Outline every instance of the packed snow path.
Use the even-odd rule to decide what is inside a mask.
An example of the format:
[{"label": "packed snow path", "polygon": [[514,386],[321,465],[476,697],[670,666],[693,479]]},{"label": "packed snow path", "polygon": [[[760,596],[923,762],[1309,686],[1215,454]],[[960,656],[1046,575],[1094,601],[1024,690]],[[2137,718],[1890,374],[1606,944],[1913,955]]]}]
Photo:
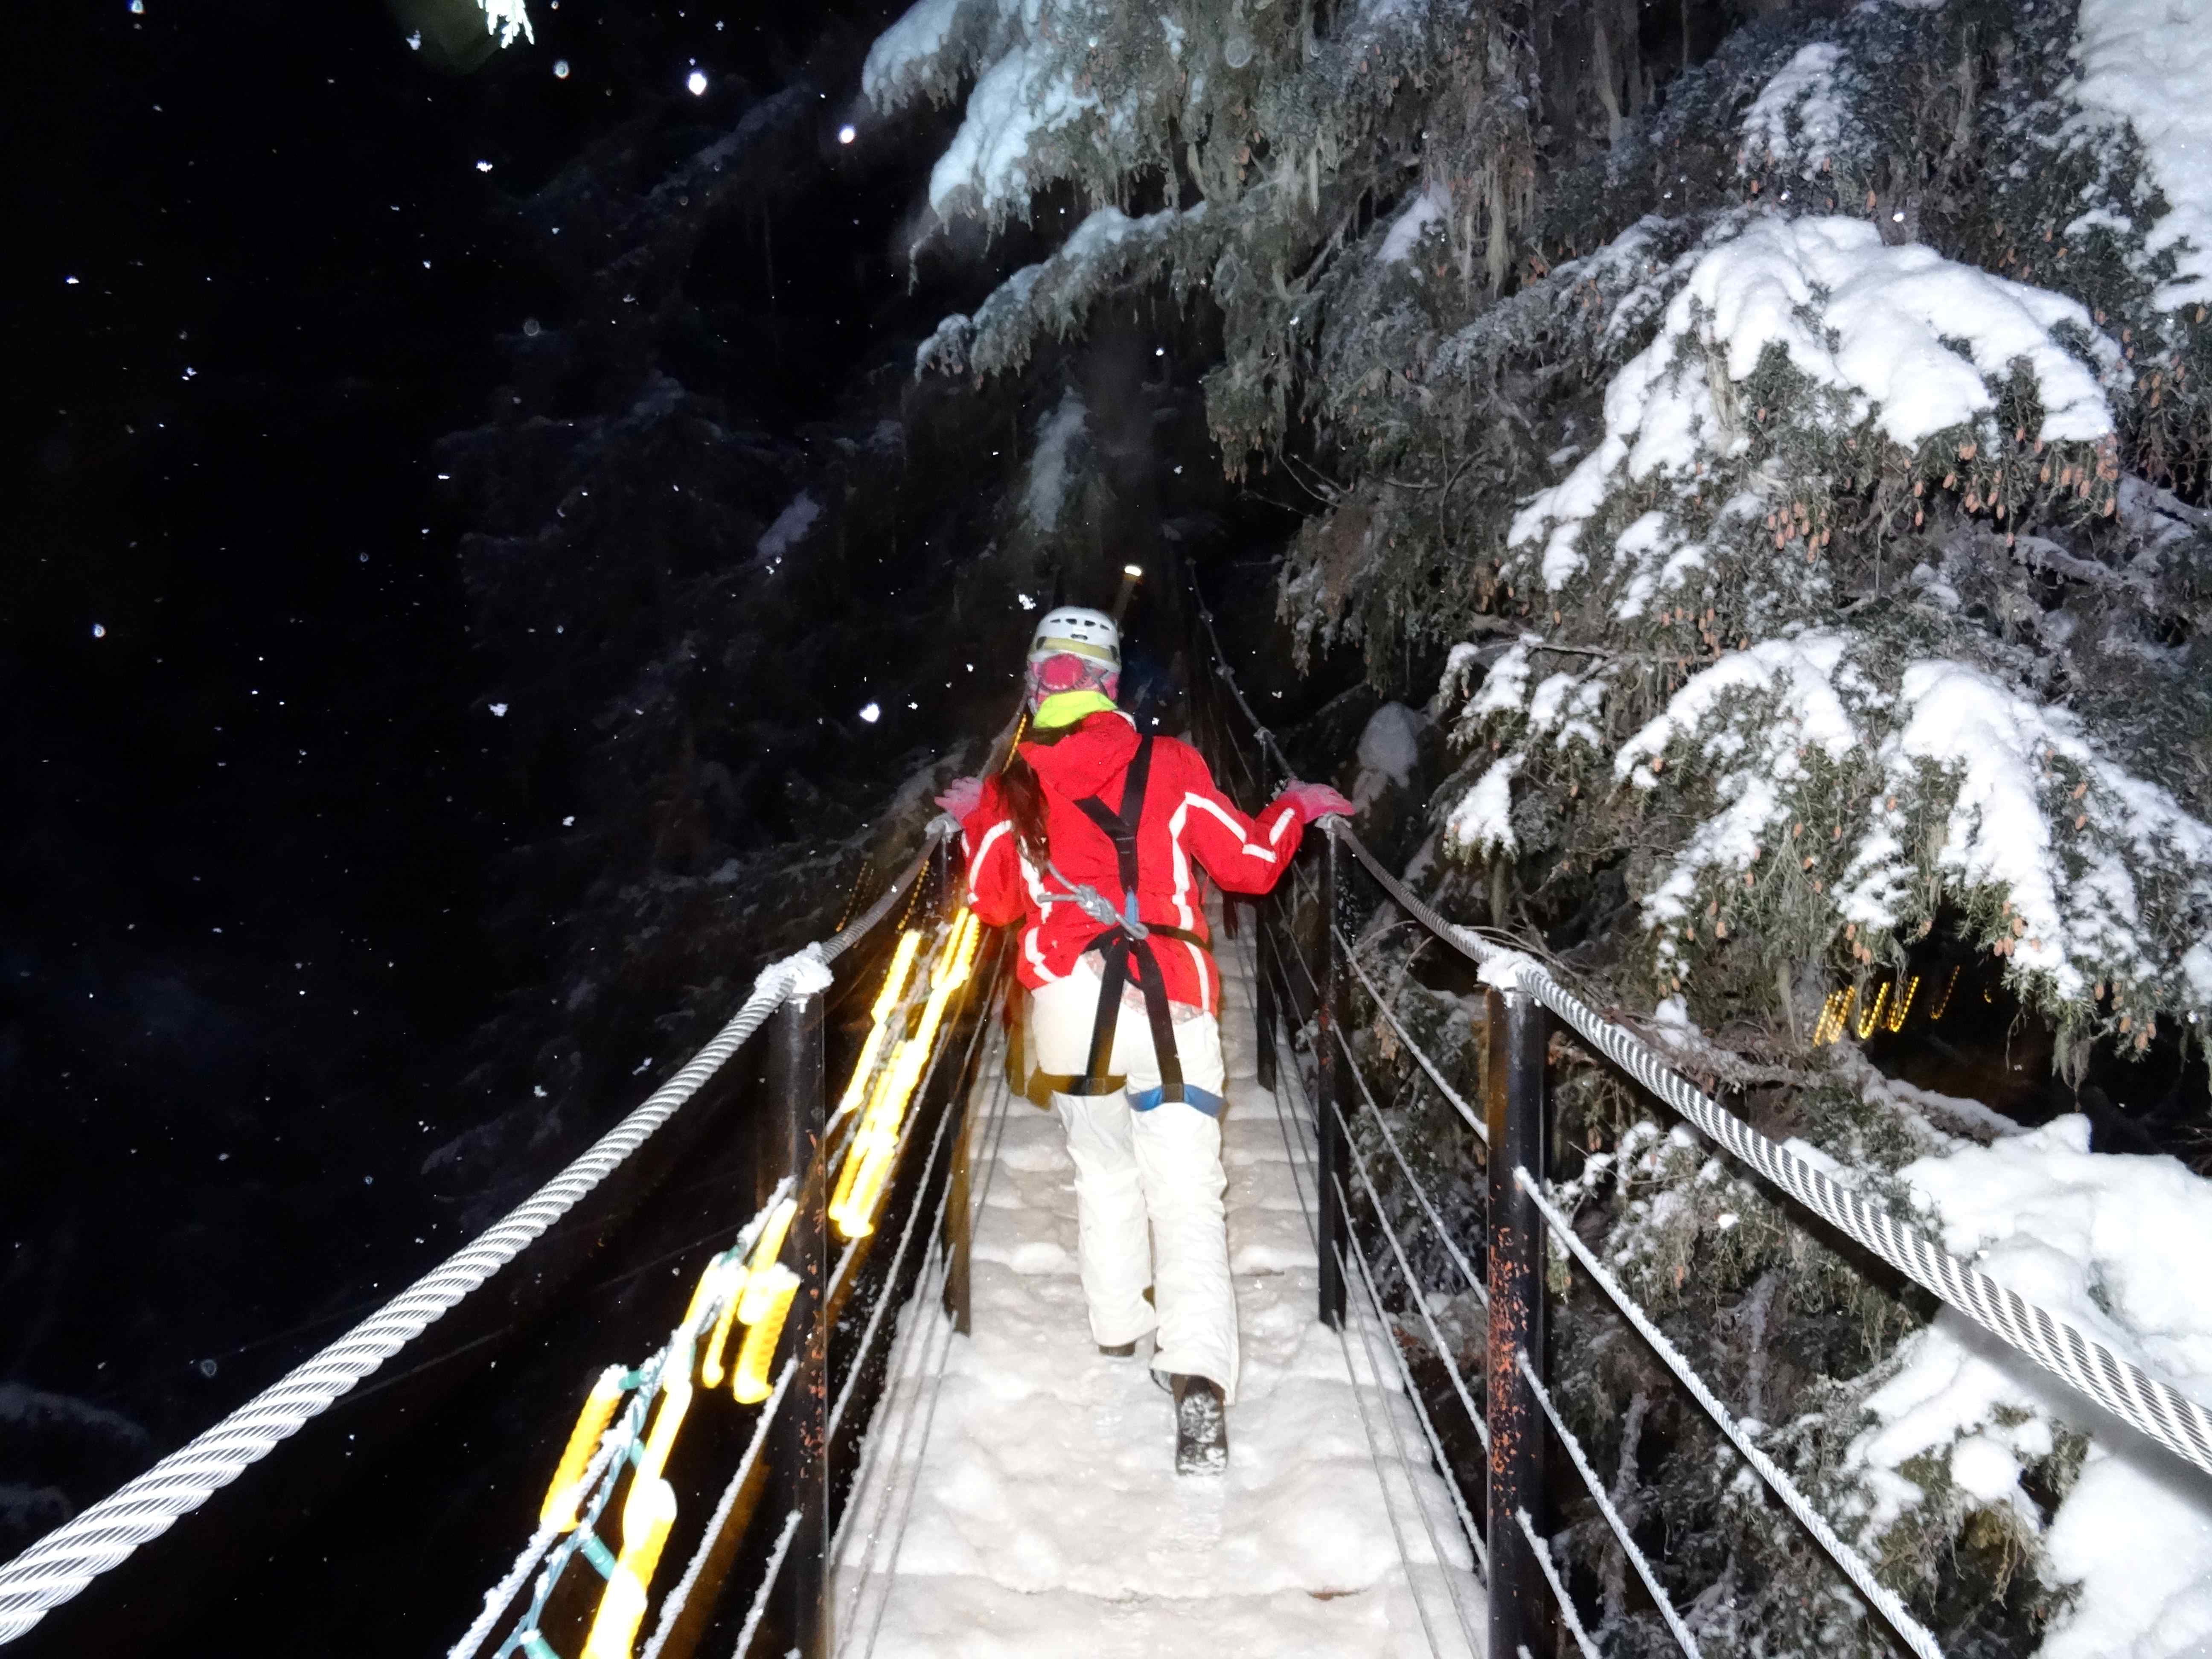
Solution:
[{"label": "packed snow path", "polygon": [[1039,1654],[1219,1659],[1230,1655],[1474,1657],[1466,1631],[1481,1629],[1481,1595],[1462,1535],[1379,1329],[1355,1282],[1342,1335],[1316,1320],[1317,1258],[1310,1220],[1313,1158],[1295,1081],[1285,1077],[1284,1107],[1256,1082],[1249,942],[1222,939],[1229,1229],[1244,1360],[1225,1479],[1176,1476],[1170,1406],[1147,1370],[1148,1343],[1131,1359],[1102,1358],[1090,1336],[1077,1270],[1073,1174],[1056,1118],[1006,1090],[1001,1065],[984,1068],[974,1112],[973,1335],[955,1336],[932,1298],[916,1298],[898,1371],[871,1436],[873,1460],[854,1493],[837,1569],[838,1653],[890,1659],[1029,1659]]}]

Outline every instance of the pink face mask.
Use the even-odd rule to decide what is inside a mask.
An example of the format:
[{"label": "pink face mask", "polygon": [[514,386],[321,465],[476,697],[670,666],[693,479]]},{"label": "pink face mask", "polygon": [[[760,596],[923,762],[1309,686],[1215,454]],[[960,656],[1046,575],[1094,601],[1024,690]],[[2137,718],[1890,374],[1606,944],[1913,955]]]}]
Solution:
[{"label": "pink face mask", "polygon": [[1110,700],[1117,697],[1119,672],[1105,664],[1070,653],[1060,653],[1029,664],[1026,676],[1031,707],[1048,696],[1077,690],[1098,690]]}]

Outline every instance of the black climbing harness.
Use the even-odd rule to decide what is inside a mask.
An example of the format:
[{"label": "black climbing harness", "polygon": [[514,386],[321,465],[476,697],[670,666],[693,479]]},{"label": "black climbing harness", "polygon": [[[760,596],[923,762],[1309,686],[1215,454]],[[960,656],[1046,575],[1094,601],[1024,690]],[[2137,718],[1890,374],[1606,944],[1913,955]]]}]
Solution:
[{"label": "black climbing harness", "polygon": [[1054,866],[1049,872],[1070,890],[1048,901],[1073,902],[1104,927],[1078,954],[1099,951],[1103,962],[1101,993],[1085,1072],[1080,1078],[1052,1080],[1060,1092],[1082,1096],[1108,1095],[1125,1087],[1126,1079],[1109,1072],[1124,986],[1133,981],[1143,998],[1160,1077],[1162,1101],[1187,1102],[1164,978],[1152,940],[1161,937],[1208,949],[1206,939],[1194,931],[1140,921],[1138,912],[1138,838],[1152,753],[1153,738],[1144,736],[1126,772],[1121,810],[1114,812],[1095,794],[1073,803],[1109,837],[1115,848],[1123,900],[1120,910],[1090,884],[1072,883]]}]

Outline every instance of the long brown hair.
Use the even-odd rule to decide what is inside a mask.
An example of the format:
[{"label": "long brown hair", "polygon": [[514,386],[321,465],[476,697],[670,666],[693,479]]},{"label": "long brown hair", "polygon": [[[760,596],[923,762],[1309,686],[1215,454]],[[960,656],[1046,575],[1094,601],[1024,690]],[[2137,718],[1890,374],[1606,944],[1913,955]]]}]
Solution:
[{"label": "long brown hair", "polygon": [[[999,778],[1012,829],[1023,856],[1035,869],[1042,870],[1050,860],[1044,802],[1041,781],[1021,751],[1022,745],[1018,744]],[[1074,733],[1079,724],[1042,731],[1032,728],[1025,742],[1049,746]]]}]

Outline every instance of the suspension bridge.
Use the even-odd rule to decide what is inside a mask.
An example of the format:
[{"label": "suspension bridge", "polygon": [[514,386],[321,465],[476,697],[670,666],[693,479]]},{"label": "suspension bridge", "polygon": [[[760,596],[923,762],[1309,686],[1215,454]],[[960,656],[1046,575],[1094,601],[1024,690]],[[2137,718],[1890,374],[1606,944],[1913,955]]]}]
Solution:
[{"label": "suspension bridge", "polygon": [[[724,1218],[710,1241],[678,1251],[658,1343],[564,1359],[561,1394],[531,1399],[533,1490],[478,1504],[506,1541],[479,1563],[481,1598],[428,1647],[453,1659],[1179,1654],[1599,1655],[1543,1527],[1551,1473],[1582,1484],[1680,1650],[1697,1659],[1698,1637],[1569,1426],[1546,1376],[1547,1260],[1583,1277],[1700,1409],[1857,1599],[1860,1617],[1923,1659],[1942,1652],[1933,1636],[1578,1237],[1547,1176],[1553,1043],[1577,1042],[1790,1200],[1804,1225],[1839,1233],[2151,1441],[2195,1479],[2212,1474],[2212,1412],[2096,1338],[1986,1275],[1859,1188],[1762,1133],[1527,955],[1449,922],[1413,894],[1338,820],[1273,896],[1212,911],[1223,981],[1230,1244],[1246,1360],[1224,1479],[1178,1481],[1168,1457],[1170,1407],[1142,1363],[1095,1351],[1075,1271],[1073,1173],[1054,1121],[1025,1097],[1001,1017],[1005,949],[967,912],[942,823],[868,908],[831,938],[771,964],[711,1042],[552,1181],[375,1313],[178,1450],[0,1567],[0,1641],[71,1652],[166,1651],[162,1579],[141,1558],[194,1560],[191,1542],[340,1408],[552,1254],[629,1173],[700,1145],[697,1123],[745,1116],[750,1180],[702,1181]],[[1418,1043],[1360,950],[1361,919],[1382,909],[1464,957],[1486,986],[1485,1054],[1471,1083]],[[1388,1029],[1486,1170],[1487,1212],[1470,1223],[1424,1182],[1383,1109],[1352,1033]],[[1292,771],[1243,697],[1194,589],[1194,654],[1213,667],[1194,690],[1189,727],[1225,784],[1258,799]],[[322,1652],[359,1651],[336,1629],[266,1633]],[[89,1640],[106,1607],[128,1605],[133,1640]],[[400,1373],[464,1360],[470,1341]]]}]

